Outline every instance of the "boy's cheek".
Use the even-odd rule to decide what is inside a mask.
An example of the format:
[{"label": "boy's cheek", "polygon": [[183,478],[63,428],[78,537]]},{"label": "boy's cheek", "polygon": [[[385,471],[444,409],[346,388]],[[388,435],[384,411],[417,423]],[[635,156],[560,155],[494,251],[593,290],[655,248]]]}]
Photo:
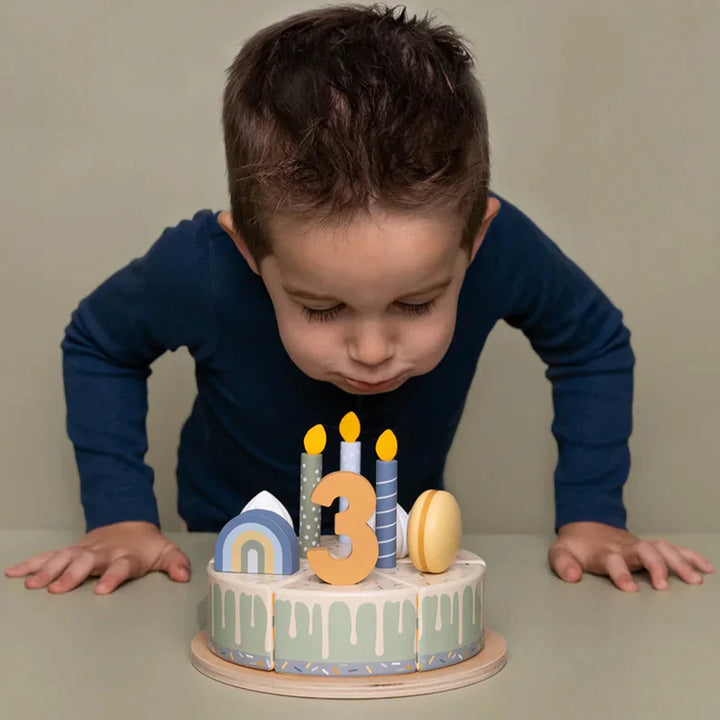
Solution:
[{"label": "boy's cheek", "polygon": [[327,363],[332,356],[338,352],[336,345],[329,339],[329,333],[319,332],[311,327],[307,322],[302,326],[298,323],[281,324],[279,321],[278,325],[281,341],[286,351],[295,364],[308,375],[314,377],[320,366]]},{"label": "boy's cheek", "polygon": [[431,345],[427,345],[418,351],[418,374],[424,374],[431,371],[441,362],[448,350],[452,337],[452,333],[448,334],[444,334],[435,338]]},{"label": "boy's cheek", "polygon": [[412,348],[412,352],[420,359],[424,359],[426,363],[433,366],[425,369],[426,372],[439,363],[445,355],[451,343],[455,327],[455,314],[444,313],[438,315],[422,327],[418,326],[413,334],[412,338],[408,338],[408,348]]}]

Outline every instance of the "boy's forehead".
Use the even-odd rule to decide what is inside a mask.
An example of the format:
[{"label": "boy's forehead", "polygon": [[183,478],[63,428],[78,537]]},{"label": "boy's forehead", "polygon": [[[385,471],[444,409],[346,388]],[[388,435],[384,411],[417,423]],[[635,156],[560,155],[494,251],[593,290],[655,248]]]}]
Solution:
[{"label": "boy's forehead", "polygon": [[456,239],[460,244],[463,221],[459,214],[449,211],[430,211],[404,212],[385,210],[377,210],[372,212],[362,211],[350,215],[323,217],[309,217],[294,215],[273,215],[267,225],[272,246],[316,240],[321,241],[347,242],[386,238],[388,242],[398,235],[432,235],[439,240]]},{"label": "boy's forehead", "polygon": [[329,292],[335,294],[349,284],[380,289],[404,289],[410,292],[444,281],[454,273],[461,249],[461,220],[452,214],[388,213],[370,215],[366,213],[340,222],[322,223],[296,218],[275,218],[271,225],[273,246],[270,262],[280,274],[283,286],[301,291]]}]

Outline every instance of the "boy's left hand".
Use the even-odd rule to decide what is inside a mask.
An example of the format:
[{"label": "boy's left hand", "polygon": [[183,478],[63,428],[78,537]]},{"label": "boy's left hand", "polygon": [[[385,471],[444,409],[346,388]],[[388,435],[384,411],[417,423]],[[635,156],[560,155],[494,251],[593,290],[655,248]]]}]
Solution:
[{"label": "boy's left hand", "polygon": [[682,546],[672,544],[665,540],[643,541],[627,531],[597,522],[575,522],[566,524],[559,529],[557,539],[550,548],[548,556],[551,567],[560,578],[567,582],[578,582],[584,572],[600,575],[608,575],[616,586],[623,591],[638,591],[638,586],[630,575],[633,571],[645,569],[649,572],[652,585],[656,590],[668,589],[668,576],[669,570],[689,584],[702,584],[703,578],[698,570],[705,574],[714,572],[713,566],[700,554]]}]

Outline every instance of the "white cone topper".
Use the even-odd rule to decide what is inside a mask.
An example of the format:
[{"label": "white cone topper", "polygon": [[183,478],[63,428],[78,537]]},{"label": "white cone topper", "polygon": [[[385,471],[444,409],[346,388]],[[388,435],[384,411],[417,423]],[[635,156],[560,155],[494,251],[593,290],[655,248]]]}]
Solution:
[{"label": "white cone topper", "polygon": [[398,503],[397,508],[397,529],[396,552],[396,558],[402,558],[408,555],[407,528],[408,530],[408,514]]},{"label": "white cone topper", "polygon": [[[408,523],[408,513],[398,504],[396,509],[397,525],[396,554],[396,558],[402,558],[408,555],[407,531]],[[366,524],[375,532],[376,522],[376,517],[374,512]]]},{"label": "white cone topper", "polygon": [[291,516],[285,507],[276,497],[266,490],[263,490],[251,499],[242,510],[241,513],[251,510],[258,509],[266,510],[275,513],[287,521],[291,528],[294,528]]}]

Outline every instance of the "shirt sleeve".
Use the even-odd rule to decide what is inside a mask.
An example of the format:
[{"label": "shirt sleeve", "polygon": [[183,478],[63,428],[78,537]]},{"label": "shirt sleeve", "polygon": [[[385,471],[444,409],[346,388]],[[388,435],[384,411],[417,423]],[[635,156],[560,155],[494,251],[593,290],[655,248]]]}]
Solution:
[{"label": "shirt sleeve", "polygon": [[147,380],[152,362],[165,351],[185,346],[199,361],[209,353],[214,342],[215,326],[211,293],[209,244],[204,221],[196,217],[166,230],[145,256],[132,262],[112,276],[80,303],[73,315],[62,342],[64,382],[67,408],[67,429],[74,448],[80,476],[81,496],[88,530],[120,521],[141,520],[160,525],[153,488],[153,471],[144,461],[146,450]]},{"label": "shirt sleeve", "polygon": [[494,235],[495,247],[490,249],[502,305],[502,317],[512,326],[520,329],[547,366],[546,376],[551,381],[554,412],[552,431],[557,442],[559,454],[555,477],[556,528],[574,521],[596,521],[622,528],[627,524],[622,492],[630,469],[629,437],[632,429],[632,413],[634,357],[630,343],[630,333],[623,323],[622,314],[589,277],[564,255],[546,235],[516,208],[506,203],[493,223],[500,220],[500,232]]}]

